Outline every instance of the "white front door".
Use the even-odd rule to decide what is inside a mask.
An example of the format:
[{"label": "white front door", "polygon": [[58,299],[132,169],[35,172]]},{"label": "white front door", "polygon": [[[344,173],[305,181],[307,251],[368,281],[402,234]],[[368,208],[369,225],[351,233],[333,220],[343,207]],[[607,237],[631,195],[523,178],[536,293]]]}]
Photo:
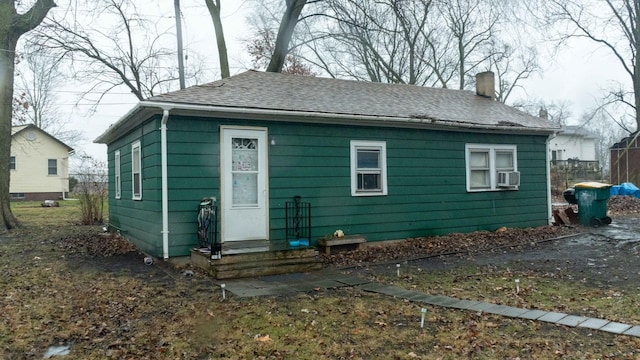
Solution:
[{"label": "white front door", "polygon": [[221,127],[221,178],[222,212],[222,241],[263,240],[268,240],[268,229],[267,158],[266,129]]}]

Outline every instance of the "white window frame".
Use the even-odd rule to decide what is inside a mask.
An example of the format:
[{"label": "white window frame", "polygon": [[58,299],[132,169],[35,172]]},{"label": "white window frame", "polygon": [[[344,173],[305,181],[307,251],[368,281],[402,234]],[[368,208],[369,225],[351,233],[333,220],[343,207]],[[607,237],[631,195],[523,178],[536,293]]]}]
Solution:
[{"label": "white window frame", "polygon": [[[466,144],[465,149],[466,186],[467,192],[505,191],[515,190],[519,187],[513,187],[505,188],[497,186],[497,175],[498,171],[518,171],[517,158],[517,145],[481,144]],[[470,160],[472,152],[487,152],[489,156],[489,183],[487,187],[477,188],[479,187],[471,188],[471,167]],[[498,169],[496,166],[496,153],[502,151],[511,151],[513,154],[513,169]]]},{"label": "white window frame", "polygon": [[[132,162],[131,163],[132,196],[132,200],[142,200],[142,163],[142,153],[140,141],[137,141],[132,144],[131,149]],[[138,183],[139,193],[137,194],[135,193],[136,185],[135,167],[138,163]],[[137,151],[137,157],[135,156]]]},{"label": "white window frame", "polygon": [[16,162],[16,156],[11,155],[10,158],[9,166],[9,170],[15,170],[17,169]]},{"label": "white window frame", "polygon": [[[47,175],[50,176],[58,176],[58,160],[56,159],[47,159]],[[52,167],[49,163],[53,161],[55,161],[55,167]],[[53,169],[55,170],[55,173],[51,173],[52,168]]]},{"label": "white window frame", "polygon": [[116,150],[115,153],[115,162],[114,160],[115,168],[115,199],[121,199],[121,157],[120,150]]},{"label": "white window frame", "polygon": [[[387,166],[386,143],[385,141],[373,141],[353,140],[350,142],[351,178],[351,196],[383,196],[388,194],[387,179]],[[375,150],[380,152],[380,169],[379,167],[381,185],[379,190],[358,190],[358,175],[360,171],[357,167],[357,156],[358,150]]]}]

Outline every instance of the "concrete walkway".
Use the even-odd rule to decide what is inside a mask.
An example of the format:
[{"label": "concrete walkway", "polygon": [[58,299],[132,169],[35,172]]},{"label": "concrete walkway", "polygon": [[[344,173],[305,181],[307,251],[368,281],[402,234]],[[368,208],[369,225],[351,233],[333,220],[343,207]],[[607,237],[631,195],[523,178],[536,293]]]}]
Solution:
[{"label": "concrete walkway", "polygon": [[253,279],[236,279],[216,282],[220,285],[224,282],[226,290],[239,297],[278,296],[294,294],[300,292],[310,292],[322,289],[329,289],[345,287],[356,287],[368,292],[381,294],[420,303],[449,308],[489,313],[508,317],[540,321],[571,327],[584,328],[631,336],[640,337],[640,327],[627,324],[609,321],[605,319],[592,318],[561,313],[513,307],[469,300],[462,300],[452,297],[432,295],[417,291],[413,291],[394,286],[377,283],[355,276],[345,274],[329,269],[325,269],[311,273],[301,273],[267,276]]}]

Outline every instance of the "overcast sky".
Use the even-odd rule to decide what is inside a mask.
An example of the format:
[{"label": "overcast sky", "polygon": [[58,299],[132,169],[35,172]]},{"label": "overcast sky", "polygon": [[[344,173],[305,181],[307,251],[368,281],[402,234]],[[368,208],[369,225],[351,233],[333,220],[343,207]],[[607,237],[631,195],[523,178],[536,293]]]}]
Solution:
[{"label": "overcast sky", "polygon": [[[571,105],[572,116],[568,123],[576,123],[580,115],[595,104],[611,81],[628,82],[627,75],[623,73],[619,63],[604,49],[596,47],[593,43],[586,40],[572,42],[570,47],[563,48],[556,59],[541,58],[540,63],[543,67],[543,74],[534,76],[521,84],[525,87],[514,94],[514,98],[541,98],[548,102],[555,101],[568,101]],[[138,100],[124,89],[118,90],[105,97],[95,113],[87,115],[88,103],[75,107],[78,84],[68,84],[58,91],[61,112],[72,119],[71,126],[84,132],[85,141],[76,147],[77,152],[85,152],[102,161],[106,161],[106,146],[101,144],[93,144],[92,141],[132,108]],[[208,81],[217,80],[219,75],[213,27],[203,0],[196,4],[182,0],[183,25],[183,33],[186,56],[195,50],[208,61],[207,66],[211,71],[212,78],[204,80]],[[244,53],[244,40],[250,37],[247,31],[246,17],[250,1],[223,1],[223,24],[228,47],[232,75],[250,69],[250,61]],[[173,20],[173,1],[164,0],[158,16]],[[52,11],[61,11],[60,7]]]}]

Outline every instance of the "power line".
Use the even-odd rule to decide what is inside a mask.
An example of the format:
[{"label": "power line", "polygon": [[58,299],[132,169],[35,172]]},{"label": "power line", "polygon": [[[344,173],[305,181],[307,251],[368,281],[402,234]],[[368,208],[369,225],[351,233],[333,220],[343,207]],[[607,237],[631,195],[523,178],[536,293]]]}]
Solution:
[{"label": "power line", "polygon": [[[95,103],[56,103],[53,105],[60,106],[92,106],[96,107],[104,105],[112,106],[119,106],[124,105],[131,106],[135,105],[138,101],[134,101],[132,102],[119,102],[107,103],[103,102]],[[8,105],[9,104],[4,104],[4,105]]]},{"label": "power line", "polygon": [[[101,95],[105,93],[106,92],[100,91],[95,91],[91,90],[87,91],[73,90],[48,90],[48,92],[59,93],[63,93],[80,94],[78,95],[87,94],[96,94]],[[108,95],[132,95],[132,93],[130,92],[114,92],[110,91],[105,94]],[[32,91],[36,90],[32,88],[14,87],[14,90],[26,92]]]},{"label": "power line", "polygon": [[119,105],[117,106],[124,105],[133,106],[138,102],[136,101],[137,102],[123,103],[106,103],[102,102],[95,104],[72,103],[60,103],[62,104],[57,103],[54,105],[69,106],[93,106],[112,105]]},{"label": "power line", "polygon": [[[59,56],[50,55],[35,51],[30,52],[16,51],[5,49],[0,48],[0,52],[8,52],[13,53],[17,55],[36,55],[43,58],[54,59],[59,59]],[[95,63],[99,60],[92,59],[75,58],[71,61],[82,63]],[[153,66],[153,68],[160,69],[173,69],[177,70],[177,66],[161,66]],[[206,67],[195,69],[197,70],[204,71],[214,71],[218,69]]]}]

